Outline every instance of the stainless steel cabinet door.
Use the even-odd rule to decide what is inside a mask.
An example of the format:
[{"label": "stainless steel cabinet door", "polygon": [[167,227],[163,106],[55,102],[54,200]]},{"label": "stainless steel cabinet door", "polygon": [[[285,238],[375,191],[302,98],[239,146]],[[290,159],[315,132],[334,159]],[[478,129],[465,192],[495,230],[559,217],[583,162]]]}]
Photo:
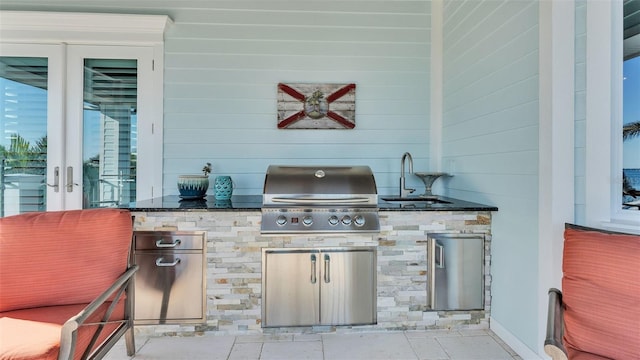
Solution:
[{"label": "stainless steel cabinet door", "polygon": [[371,324],[376,322],[376,254],[372,248],[366,249],[335,249],[323,250],[321,254],[322,259],[320,295],[320,325],[344,325]]},{"label": "stainless steel cabinet door", "polygon": [[443,234],[429,234],[429,286],[428,290],[430,301],[430,307],[435,310],[465,310],[482,309],[484,300],[484,275],[483,271],[484,253],[484,236],[480,234]]},{"label": "stainless steel cabinet door", "polygon": [[163,323],[170,319],[179,319],[183,322],[188,319],[201,320],[203,316],[203,287],[202,280],[203,266],[202,253],[140,252],[135,254],[135,262],[139,265],[139,269],[135,276],[135,321],[150,321],[154,323]]},{"label": "stainless steel cabinet door", "polygon": [[299,250],[276,249],[263,251],[263,299],[262,316],[263,326],[267,327],[288,326],[307,326],[316,325],[319,320],[319,274],[320,258],[319,251],[311,249]]}]

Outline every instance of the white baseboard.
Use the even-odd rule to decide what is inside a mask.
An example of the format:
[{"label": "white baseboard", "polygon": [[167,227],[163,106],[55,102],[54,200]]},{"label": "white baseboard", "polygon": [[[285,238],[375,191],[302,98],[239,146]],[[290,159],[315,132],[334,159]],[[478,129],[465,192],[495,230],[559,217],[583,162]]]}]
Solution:
[{"label": "white baseboard", "polygon": [[529,348],[529,347],[522,342],[509,331],[493,318],[490,318],[490,329],[508,345],[512,349],[524,360],[536,360],[545,359],[548,357],[542,357]]}]

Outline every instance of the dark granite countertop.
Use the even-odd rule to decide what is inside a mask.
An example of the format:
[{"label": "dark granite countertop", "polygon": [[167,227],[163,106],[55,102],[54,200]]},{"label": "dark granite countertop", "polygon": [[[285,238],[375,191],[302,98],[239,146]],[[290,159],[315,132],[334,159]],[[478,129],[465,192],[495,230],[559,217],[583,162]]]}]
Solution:
[{"label": "dark granite countertop", "polygon": [[[225,201],[216,200],[212,195],[199,200],[182,200],[176,195],[169,195],[160,198],[156,198],[135,202],[120,206],[120,207],[134,211],[156,212],[167,211],[254,211],[261,210],[262,204],[262,195],[242,195],[232,196],[231,200]],[[380,196],[379,207],[380,211],[497,211],[498,207],[485,205],[447,197],[438,197],[438,199],[447,203],[425,203],[427,202],[406,203],[388,202],[380,199],[387,196]]]}]

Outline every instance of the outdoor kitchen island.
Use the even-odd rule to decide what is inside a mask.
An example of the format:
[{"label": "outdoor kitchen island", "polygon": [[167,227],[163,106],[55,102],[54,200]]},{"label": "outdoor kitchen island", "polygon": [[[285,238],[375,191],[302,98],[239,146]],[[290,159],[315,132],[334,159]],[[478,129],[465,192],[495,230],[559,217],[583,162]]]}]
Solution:
[{"label": "outdoor kitchen island", "polygon": [[[216,201],[212,195],[200,200],[181,201],[178,196],[167,196],[125,205],[133,214],[135,232],[205,232],[203,273],[204,295],[203,321],[184,320],[167,318],[154,324],[137,326],[136,332],[149,335],[175,335],[186,336],[206,333],[231,334],[350,332],[367,331],[473,328],[489,328],[491,283],[490,264],[491,216],[496,207],[442,197],[446,203],[390,203],[381,200],[379,204],[380,232],[367,234],[303,234],[265,235],[260,232],[262,196],[241,196],[232,196],[231,201]],[[370,247],[376,250],[375,273],[377,315],[375,324],[332,326],[322,325],[298,327],[262,327],[262,248],[325,248],[329,247]],[[460,234],[482,238],[481,268],[477,269],[482,282],[480,307],[437,310],[428,290],[431,266],[444,268],[451,265],[442,259],[445,253],[441,246],[434,261],[428,261],[428,238],[434,234]],[[449,289],[451,293],[464,290]]]}]

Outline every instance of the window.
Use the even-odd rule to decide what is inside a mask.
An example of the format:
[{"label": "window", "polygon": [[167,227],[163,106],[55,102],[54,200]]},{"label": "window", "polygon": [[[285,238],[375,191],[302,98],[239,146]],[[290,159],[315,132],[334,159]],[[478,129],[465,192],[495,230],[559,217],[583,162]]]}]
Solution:
[{"label": "window", "polygon": [[623,189],[622,208],[632,210],[640,210],[640,55],[624,61],[623,70],[623,137],[622,152]]},{"label": "window", "polygon": [[622,121],[623,126],[622,133],[622,170],[623,174],[622,193],[622,210],[640,210],[640,78],[640,0],[627,0],[623,6],[623,45],[624,51],[623,74],[623,102]]},{"label": "window", "polygon": [[47,136],[47,123],[48,59],[41,57],[8,57],[0,56],[0,217],[25,212],[46,210],[46,192],[44,187],[46,182]]},{"label": "window", "polygon": [[[640,30],[638,16],[624,17],[636,13],[640,5],[640,0],[610,1],[586,0],[586,57],[585,72],[586,76],[585,121],[585,149],[584,156],[585,166],[584,187],[576,189],[585,193],[584,225],[640,234],[640,211],[635,207],[623,205],[623,175],[625,166],[630,169],[636,166],[624,159],[635,159],[639,156],[637,148],[630,148],[631,142],[623,140],[623,129],[625,97],[633,96],[632,90],[627,89],[624,95],[625,81],[631,85],[631,73],[627,71],[628,81],[624,80],[624,71],[634,67],[624,66],[632,63],[635,56],[640,53],[640,46],[636,45],[640,37],[631,35],[633,29]],[[625,65],[624,58],[631,61]],[[634,19],[634,25],[630,24],[630,19]],[[636,99],[625,102],[633,103]],[[627,25],[623,25],[626,19]]]}]

